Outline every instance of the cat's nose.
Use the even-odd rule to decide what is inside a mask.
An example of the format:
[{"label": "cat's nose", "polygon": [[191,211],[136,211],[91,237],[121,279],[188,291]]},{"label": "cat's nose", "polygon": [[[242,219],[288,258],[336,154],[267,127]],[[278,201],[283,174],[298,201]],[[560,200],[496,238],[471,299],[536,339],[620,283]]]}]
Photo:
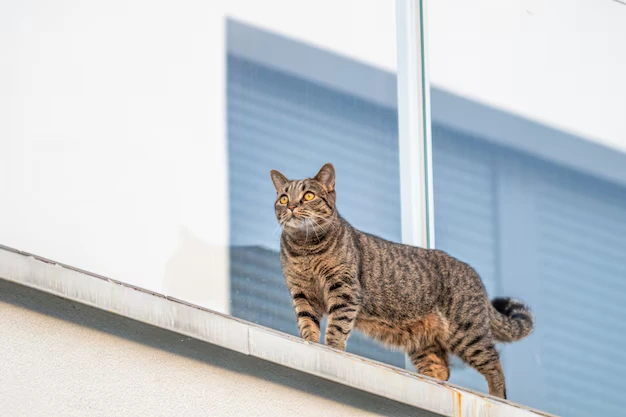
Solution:
[{"label": "cat's nose", "polygon": [[294,209],[298,206],[296,205],[289,205],[288,207],[293,213]]}]

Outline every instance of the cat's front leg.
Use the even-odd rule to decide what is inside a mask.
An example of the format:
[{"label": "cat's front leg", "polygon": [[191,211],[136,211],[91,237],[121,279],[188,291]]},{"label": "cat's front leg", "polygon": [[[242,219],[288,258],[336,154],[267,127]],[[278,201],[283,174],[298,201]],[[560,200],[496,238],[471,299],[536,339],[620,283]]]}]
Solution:
[{"label": "cat's front leg", "polygon": [[292,287],[290,290],[300,335],[304,340],[318,343],[320,334],[320,322],[321,314],[319,313],[319,309],[314,308],[311,302],[312,295],[307,295],[307,291],[298,287]]},{"label": "cat's front leg", "polygon": [[358,311],[361,297],[360,294],[360,288],[357,283],[356,277],[348,276],[335,276],[326,280],[324,287],[325,297],[327,301],[328,311],[328,323],[325,336],[325,344],[331,347],[341,350],[345,350],[347,341],[354,324]]}]

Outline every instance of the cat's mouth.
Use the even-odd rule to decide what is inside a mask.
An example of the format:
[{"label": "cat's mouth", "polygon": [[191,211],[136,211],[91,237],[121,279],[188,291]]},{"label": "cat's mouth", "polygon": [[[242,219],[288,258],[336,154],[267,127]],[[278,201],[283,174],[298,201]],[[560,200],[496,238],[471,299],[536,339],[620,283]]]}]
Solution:
[{"label": "cat's mouth", "polygon": [[304,227],[305,222],[303,218],[295,217],[297,216],[293,215],[285,222],[285,226],[286,225],[293,228],[299,228]]}]

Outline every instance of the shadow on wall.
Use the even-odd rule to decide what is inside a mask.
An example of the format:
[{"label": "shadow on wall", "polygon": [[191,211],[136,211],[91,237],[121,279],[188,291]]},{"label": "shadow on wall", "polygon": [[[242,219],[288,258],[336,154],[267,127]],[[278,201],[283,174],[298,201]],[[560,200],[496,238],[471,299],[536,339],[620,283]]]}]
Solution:
[{"label": "shadow on wall", "polygon": [[229,250],[227,246],[210,245],[183,227],[179,233],[178,246],[166,264],[163,282],[163,290],[165,294],[179,299],[224,313],[230,314],[229,277]]}]

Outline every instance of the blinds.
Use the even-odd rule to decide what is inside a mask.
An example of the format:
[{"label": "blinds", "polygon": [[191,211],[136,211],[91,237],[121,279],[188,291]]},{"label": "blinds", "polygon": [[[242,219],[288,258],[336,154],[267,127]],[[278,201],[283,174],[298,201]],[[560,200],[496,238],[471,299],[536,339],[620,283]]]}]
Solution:
[{"label": "blinds", "polygon": [[538,329],[541,340],[541,357],[546,393],[546,408],[557,410],[566,416],[622,415],[625,402],[621,391],[626,373],[626,309],[626,193],[624,189],[563,170],[546,169],[543,175],[537,178],[536,214],[539,233],[538,250],[540,298],[537,309],[541,319]]}]

